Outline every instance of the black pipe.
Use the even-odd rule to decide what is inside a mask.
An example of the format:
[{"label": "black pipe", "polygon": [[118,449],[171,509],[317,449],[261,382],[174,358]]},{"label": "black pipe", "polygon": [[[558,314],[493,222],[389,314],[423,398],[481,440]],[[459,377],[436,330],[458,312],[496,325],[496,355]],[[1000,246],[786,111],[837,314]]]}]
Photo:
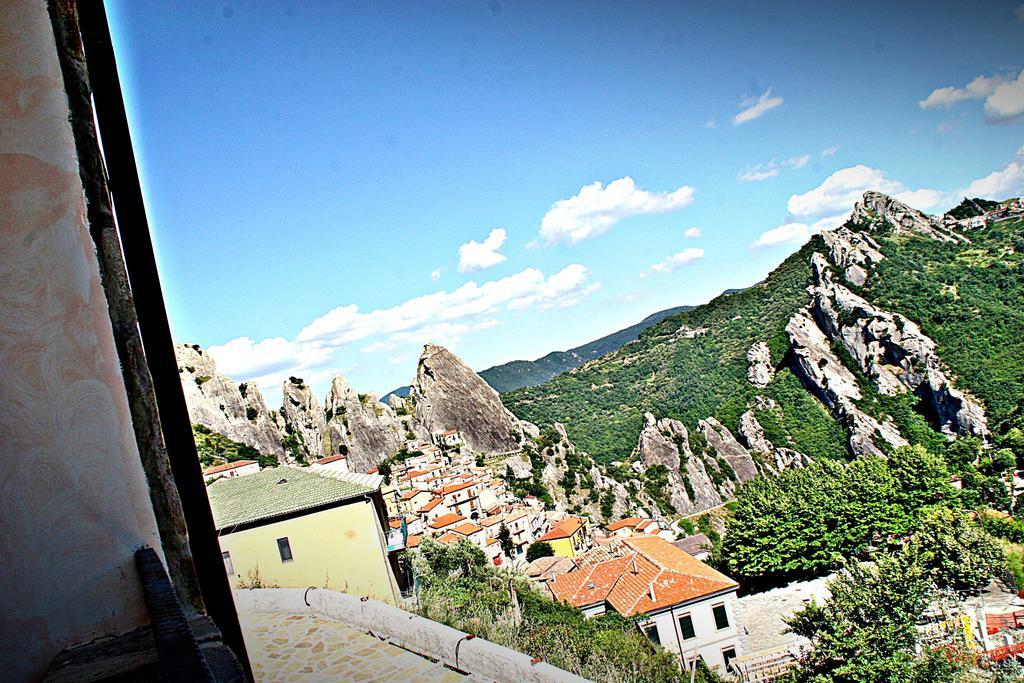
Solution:
[{"label": "black pipe", "polygon": [[224,641],[235,653],[250,679],[252,675],[211,512],[182,389],[143,198],[105,8],[100,0],[88,0],[77,3],[78,18],[114,211],[147,362],[151,373],[159,416],[173,476],[180,497],[192,555],[207,612],[219,629]]}]

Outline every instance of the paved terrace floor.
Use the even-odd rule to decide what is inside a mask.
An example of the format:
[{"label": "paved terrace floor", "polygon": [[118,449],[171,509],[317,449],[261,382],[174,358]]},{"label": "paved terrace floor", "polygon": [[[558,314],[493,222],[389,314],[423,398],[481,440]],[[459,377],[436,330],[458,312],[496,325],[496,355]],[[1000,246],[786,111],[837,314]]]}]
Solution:
[{"label": "paved terrace floor", "polygon": [[466,680],[464,676],[434,662],[337,622],[306,615],[242,612],[239,616],[256,683],[294,681],[371,681],[452,682]]}]

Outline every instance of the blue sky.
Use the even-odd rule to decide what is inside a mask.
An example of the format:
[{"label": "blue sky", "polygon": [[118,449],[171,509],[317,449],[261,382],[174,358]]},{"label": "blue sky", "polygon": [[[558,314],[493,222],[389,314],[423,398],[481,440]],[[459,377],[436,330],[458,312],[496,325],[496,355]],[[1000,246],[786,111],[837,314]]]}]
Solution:
[{"label": "blue sky", "polygon": [[298,373],[322,390],[334,372],[343,372],[359,390],[383,392],[410,381],[423,342],[446,343],[475,369],[581,344],[670,306],[705,302],[726,288],[756,283],[813,232],[838,222],[864,188],[887,191],[924,210],[942,212],[965,191],[1006,196],[1024,193],[1024,6],[1019,3],[666,3],[500,2],[232,3],[107,0],[175,340],[211,346],[221,370],[239,380],[257,379],[274,405],[282,378]]}]

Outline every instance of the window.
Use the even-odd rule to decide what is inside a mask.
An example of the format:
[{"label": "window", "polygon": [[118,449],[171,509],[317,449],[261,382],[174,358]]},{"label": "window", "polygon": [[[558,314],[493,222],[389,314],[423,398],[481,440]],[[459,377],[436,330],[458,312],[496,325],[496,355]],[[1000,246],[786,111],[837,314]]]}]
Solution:
[{"label": "window", "polygon": [[729,628],[730,624],[726,610],[725,604],[719,604],[712,607],[716,626],[718,630]]},{"label": "window", "polygon": [[225,566],[227,574],[230,576],[234,575],[233,565],[231,560],[230,553],[225,551],[226,552],[222,552],[222,556]]},{"label": "window", "polygon": [[736,651],[735,647],[729,647],[722,650],[722,654],[725,667],[726,671],[728,671],[730,666],[731,661],[736,658]]},{"label": "window", "polygon": [[653,643],[657,645],[661,644],[660,638],[656,624],[652,623],[642,627],[642,629],[647,638]]},{"label": "window", "polygon": [[288,537],[276,539],[280,556],[282,562],[288,562],[293,560],[293,557]]},{"label": "window", "polygon": [[685,614],[678,619],[681,633],[684,640],[688,640],[694,638],[696,636],[691,614]]}]

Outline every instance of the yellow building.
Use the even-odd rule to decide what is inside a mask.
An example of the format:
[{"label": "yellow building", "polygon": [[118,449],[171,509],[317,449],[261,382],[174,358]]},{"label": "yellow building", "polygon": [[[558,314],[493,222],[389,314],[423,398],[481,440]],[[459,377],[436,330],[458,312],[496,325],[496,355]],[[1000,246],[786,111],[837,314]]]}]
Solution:
[{"label": "yellow building", "polygon": [[258,575],[258,583],[265,587],[326,587],[395,604],[398,600],[398,588],[387,549],[379,476],[331,472],[316,472],[296,467],[276,467],[243,477],[217,480],[207,488],[227,572],[234,588],[252,587]]},{"label": "yellow building", "polygon": [[547,533],[536,540],[550,543],[555,556],[574,558],[588,547],[587,527],[586,520],[581,517],[568,517],[557,524]]}]

